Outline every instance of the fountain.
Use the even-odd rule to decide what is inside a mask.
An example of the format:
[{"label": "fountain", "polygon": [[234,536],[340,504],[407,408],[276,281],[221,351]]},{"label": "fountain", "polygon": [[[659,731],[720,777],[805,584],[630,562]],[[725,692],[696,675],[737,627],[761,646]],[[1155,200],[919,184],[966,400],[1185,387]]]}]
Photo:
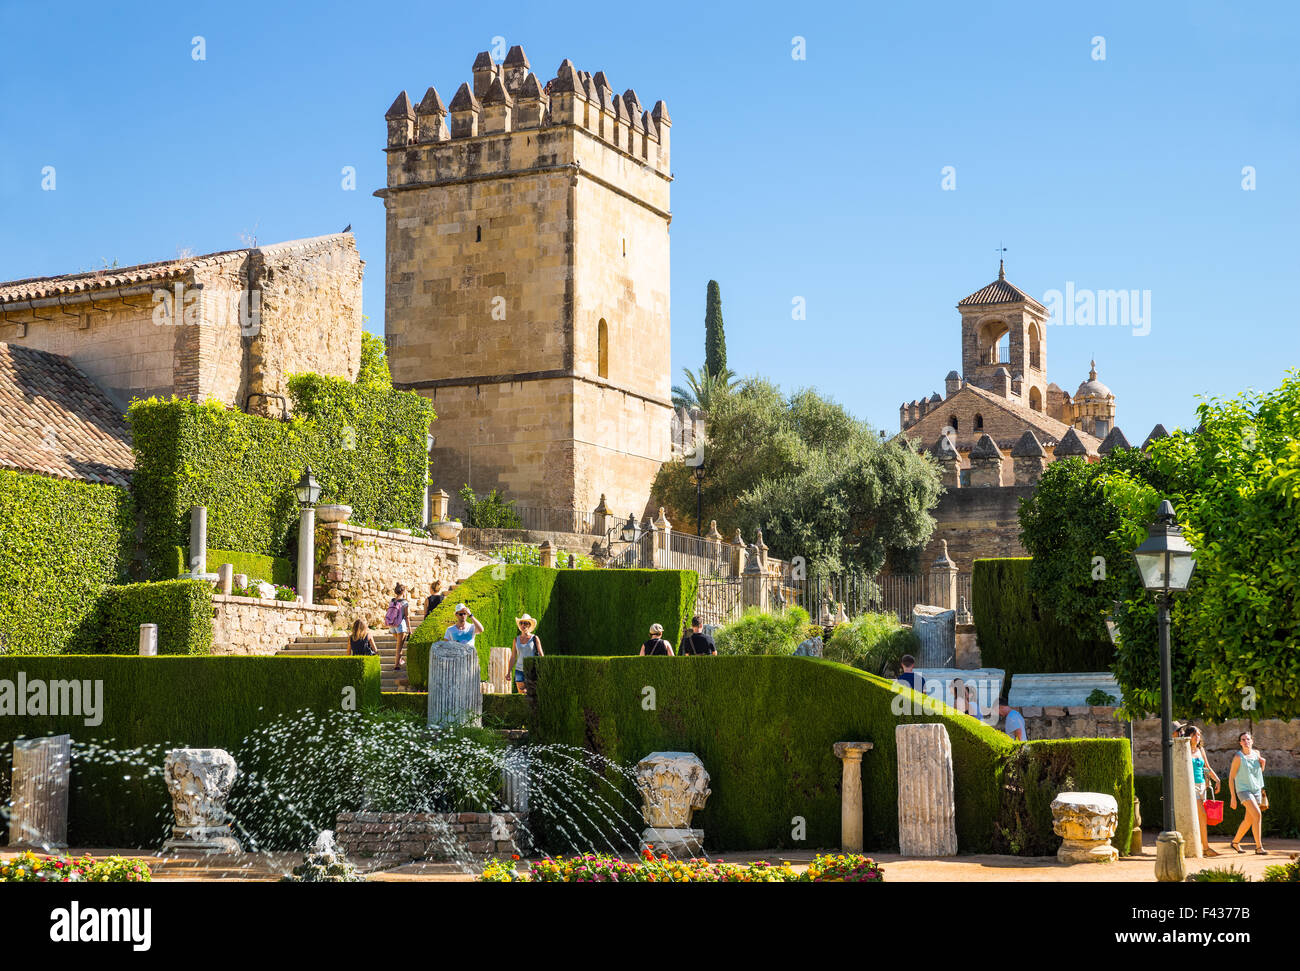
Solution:
[{"label": "fountain", "polygon": [[304,855],[304,863],[293,868],[291,875],[285,877],[283,882],[364,882],[364,877],[357,873],[356,869],[344,859],[336,844],[333,831],[325,830],[319,834],[311,850]]}]

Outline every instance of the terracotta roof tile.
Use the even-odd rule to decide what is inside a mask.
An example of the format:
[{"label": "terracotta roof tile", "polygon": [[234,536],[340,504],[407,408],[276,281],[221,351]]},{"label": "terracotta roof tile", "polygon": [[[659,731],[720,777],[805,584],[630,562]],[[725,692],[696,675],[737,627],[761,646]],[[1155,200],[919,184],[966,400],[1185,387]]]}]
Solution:
[{"label": "terracotta roof tile", "polygon": [[123,415],[88,377],[64,357],[0,341],[0,467],[51,476],[128,487],[133,462],[128,425]]}]

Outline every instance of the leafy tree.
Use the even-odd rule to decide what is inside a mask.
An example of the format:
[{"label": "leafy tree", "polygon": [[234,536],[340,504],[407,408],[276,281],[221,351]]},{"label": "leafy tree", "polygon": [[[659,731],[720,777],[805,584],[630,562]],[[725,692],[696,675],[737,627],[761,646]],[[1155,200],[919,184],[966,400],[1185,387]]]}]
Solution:
[{"label": "leafy tree", "polygon": [[727,370],[726,349],[724,327],[721,305],[720,289],[717,282],[710,280],[707,286],[706,305],[706,353],[704,370],[707,375],[720,375]]},{"label": "leafy tree", "polygon": [[705,367],[694,373],[690,368],[683,368],[687,384],[672,386],[672,400],[675,407],[697,408],[707,416],[720,396],[731,393],[740,386],[733,372],[726,370],[716,373],[710,373]]},{"label": "leafy tree", "polygon": [[522,521],[515,507],[515,500],[506,500],[494,489],[480,499],[469,485],[465,484],[458,494],[465,508],[465,525],[473,528],[490,529],[522,529]]},{"label": "leafy tree", "polygon": [[363,330],[360,363],[356,380],[358,386],[376,389],[392,390],[391,374],[386,355],[386,347],[384,339]]}]

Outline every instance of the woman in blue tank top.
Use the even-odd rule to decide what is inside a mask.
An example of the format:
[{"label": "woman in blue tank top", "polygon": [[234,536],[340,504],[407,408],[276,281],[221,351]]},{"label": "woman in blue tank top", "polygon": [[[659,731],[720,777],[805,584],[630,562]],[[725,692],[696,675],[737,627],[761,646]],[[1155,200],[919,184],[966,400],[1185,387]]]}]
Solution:
[{"label": "woman in blue tank top", "polygon": [[1263,771],[1266,763],[1265,758],[1253,749],[1253,738],[1250,732],[1244,732],[1239,737],[1240,750],[1234,757],[1231,767],[1229,781],[1232,800],[1231,806],[1235,809],[1240,798],[1245,815],[1230,846],[1239,853],[1245,852],[1239,844],[1248,830],[1253,834],[1257,853],[1264,856],[1267,852],[1262,847],[1262,812],[1265,804]]}]

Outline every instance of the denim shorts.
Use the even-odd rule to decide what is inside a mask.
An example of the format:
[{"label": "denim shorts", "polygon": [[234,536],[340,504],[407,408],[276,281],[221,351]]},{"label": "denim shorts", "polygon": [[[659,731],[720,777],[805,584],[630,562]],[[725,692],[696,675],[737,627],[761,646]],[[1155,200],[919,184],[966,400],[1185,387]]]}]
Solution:
[{"label": "denim shorts", "polygon": [[521,682],[525,680],[525,676],[524,671],[520,669],[516,669],[514,672],[514,681]]},{"label": "denim shorts", "polygon": [[1248,798],[1252,800],[1258,805],[1260,798],[1260,792],[1252,790],[1237,788],[1237,794],[1238,800],[1243,802]]}]

